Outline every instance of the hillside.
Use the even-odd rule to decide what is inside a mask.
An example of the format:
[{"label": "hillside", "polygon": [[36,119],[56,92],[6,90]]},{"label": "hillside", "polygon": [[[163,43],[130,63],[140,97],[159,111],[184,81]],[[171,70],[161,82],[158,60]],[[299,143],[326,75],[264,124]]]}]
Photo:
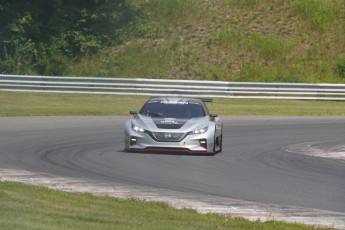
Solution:
[{"label": "hillside", "polygon": [[66,71],[67,75],[156,78],[197,79],[235,81],[301,82],[345,82],[345,6],[344,1],[319,0],[289,1],[277,0],[273,1],[263,0],[212,0],[206,1],[192,0],[184,1],[180,0],[166,1],[153,0],[145,1],[133,0],[131,4],[145,11],[144,35],[140,37],[134,37],[120,45],[107,49],[95,56],[83,60]]},{"label": "hillside", "polygon": [[147,1],[131,0],[131,6],[141,8],[145,13],[145,21],[141,25],[144,32],[142,36],[129,39],[121,44],[105,50],[90,58],[86,58],[66,71],[66,75],[157,78],[222,80],[229,81],[239,81],[341,83],[345,83],[345,2],[341,0],[292,0],[288,1],[280,0],[271,1],[265,0],[209,0],[205,1],[193,0],[175,0],[167,1],[153,0]]},{"label": "hillside", "polygon": [[[345,1],[341,0],[228,0],[125,0],[123,4],[117,3],[117,9],[127,10],[122,15],[127,21],[121,24],[121,28],[116,27],[116,41],[101,46],[96,42],[87,42],[88,35],[83,36],[82,45],[89,47],[76,58],[68,59],[59,73],[68,76],[88,76],[193,79],[236,81],[330,83],[345,83]],[[58,58],[54,58],[53,66],[60,62]],[[124,15],[131,13],[130,21]],[[39,73],[48,75],[57,71]],[[99,52],[87,52],[98,48]],[[94,18],[90,13],[89,21]],[[111,27],[101,31],[110,31]]]}]

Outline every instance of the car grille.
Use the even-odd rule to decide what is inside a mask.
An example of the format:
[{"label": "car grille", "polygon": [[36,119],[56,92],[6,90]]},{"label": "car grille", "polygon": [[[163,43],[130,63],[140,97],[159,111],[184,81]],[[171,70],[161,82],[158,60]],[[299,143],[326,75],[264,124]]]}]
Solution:
[{"label": "car grille", "polygon": [[180,133],[162,132],[152,132],[151,135],[152,136],[154,140],[162,142],[180,142],[185,137],[185,133]]}]

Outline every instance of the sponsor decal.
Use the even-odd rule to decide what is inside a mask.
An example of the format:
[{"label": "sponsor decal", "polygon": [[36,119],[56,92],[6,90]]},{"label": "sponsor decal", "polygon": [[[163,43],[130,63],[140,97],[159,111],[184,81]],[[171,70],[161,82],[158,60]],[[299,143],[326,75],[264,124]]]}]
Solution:
[{"label": "sponsor decal", "polygon": [[164,137],[166,138],[164,139],[169,139],[173,136],[169,133],[165,133]]},{"label": "sponsor decal", "polygon": [[158,103],[160,101],[156,100],[152,100],[147,102],[150,104],[153,103]]},{"label": "sponsor decal", "polygon": [[189,104],[189,102],[183,101],[160,101],[161,104],[171,104],[184,105]]},{"label": "sponsor decal", "polygon": [[160,121],[161,124],[181,124],[174,118],[165,118],[165,119]]}]

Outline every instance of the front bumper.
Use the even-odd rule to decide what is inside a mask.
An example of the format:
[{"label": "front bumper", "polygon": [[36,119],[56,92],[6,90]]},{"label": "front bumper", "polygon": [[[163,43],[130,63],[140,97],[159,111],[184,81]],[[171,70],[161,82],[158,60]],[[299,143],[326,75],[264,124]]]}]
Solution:
[{"label": "front bumper", "polygon": [[126,149],[129,151],[134,151],[143,152],[147,151],[154,152],[175,152],[194,153],[198,154],[213,153],[214,137],[209,131],[202,134],[186,135],[182,140],[178,142],[164,141],[157,141],[152,138],[150,134],[146,132],[142,133],[138,132],[131,131],[126,134]]}]

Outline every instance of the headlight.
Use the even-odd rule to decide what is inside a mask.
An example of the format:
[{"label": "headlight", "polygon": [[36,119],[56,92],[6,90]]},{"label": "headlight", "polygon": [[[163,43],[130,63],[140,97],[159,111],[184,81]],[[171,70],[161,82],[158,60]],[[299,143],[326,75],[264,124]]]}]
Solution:
[{"label": "headlight", "polygon": [[133,124],[132,123],[132,128],[134,131],[141,132],[145,132],[145,129],[144,129]]},{"label": "headlight", "polygon": [[198,129],[191,132],[191,134],[200,134],[205,133],[208,129],[208,127],[203,127],[205,128]]}]

